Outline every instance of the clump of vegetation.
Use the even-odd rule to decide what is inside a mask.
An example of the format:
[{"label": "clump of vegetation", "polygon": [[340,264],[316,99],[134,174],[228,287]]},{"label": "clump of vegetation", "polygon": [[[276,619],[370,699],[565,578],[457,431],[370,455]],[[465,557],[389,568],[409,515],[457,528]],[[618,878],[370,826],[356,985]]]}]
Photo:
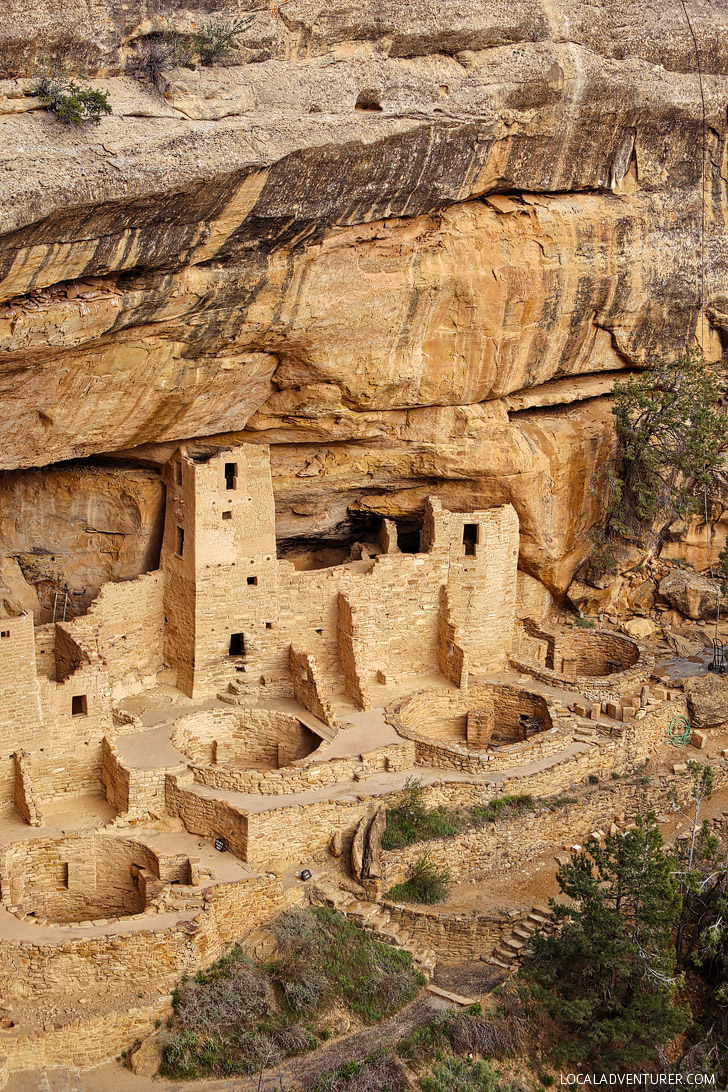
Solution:
[{"label": "clump of vegetation", "polygon": [[450,1055],[436,1062],[430,1073],[421,1079],[420,1084],[423,1092],[505,1092],[505,1087],[499,1083],[498,1076],[490,1064],[485,1061],[476,1061],[463,1057]]},{"label": "clump of vegetation", "polygon": [[478,823],[487,822],[493,822],[499,819],[513,818],[534,810],[534,801],[531,794],[521,794],[517,795],[509,795],[491,800],[487,805],[477,805],[473,807],[472,812],[473,820]]},{"label": "clump of vegetation", "polygon": [[307,911],[295,909],[283,913],[271,927],[277,942],[277,959],[268,965],[259,965],[235,948],[210,968],[183,982],[173,994],[175,1032],[164,1046],[161,1073],[166,1076],[183,1078],[250,1073],[279,1063],[284,1057],[299,1054],[315,1047],[321,1035],[315,1023],[333,1004],[342,1003],[368,1023],[384,1019],[412,999],[425,978],[414,968],[410,954],[376,940],[331,909],[317,908]]},{"label": "clump of vegetation", "polygon": [[360,1062],[353,1060],[346,1062],[335,1070],[317,1077],[305,1085],[306,1092],[404,1092],[408,1087],[406,1079],[401,1069],[391,1057],[384,1054],[375,1054]]},{"label": "clump of vegetation", "polygon": [[581,628],[585,628],[592,629],[596,627],[596,623],[593,619],[579,615],[575,617],[574,621],[576,626]]},{"label": "clump of vegetation", "polygon": [[225,57],[236,44],[236,39],[246,32],[254,21],[253,17],[246,18],[242,17],[229,24],[225,23],[219,24],[208,22],[201,24],[189,37],[192,51],[199,59],[199,63],[206,67],[214,64]]},{"label": "clump of vegetation", "polygon": [[672,932],[680,916],[680,897],[671,862],[653,814],[639,819],[633,830],[607,837],[602,843],[592,838],[557,873],[558,886],[570,903],[552,902],[555,918],[562,928],[552,935],[534,935],[532,960],[523,972],[537,1001],[553,1021],[566,1051],[587,1061],[599,1072],[641,1066],[653,1057],[656,1044],[685,1030],[689,1012],[675,1001],[681,980],[677,973]]},{"label": "clump of vegetation", "polygon": [[728,422],[718,406],[721,386],[715,371],[706,361],[700,349],[691,347],[673,361],[656,360],[648,369],[615,383],[613,409],[617,439],[617,455],[615,465],[604,470],[598,489],[605,500],[603,542],[596,555],[597,568],[600,553],[610,552],[616,540],[641,541],[648,530],[660,537],[674,520],[687,518],[698,509],[697,491],[710,484],[711,474],[718,465],[721,449],[728,435]]},{"label": "clump of vegetation", "polygon": [[108,100],[108,93],[80,85],[67,77],[64,72],[43,72],[40,77],[35,92],[41,104],[56,115],[63,123],[79,127],[88,124],[98,124],[102,116],[112,114],[112,108]]},{"label": "clump of vegetation", "polygon": [[240,18],[230,23],[204,22],[191,31],[183,31],[171,24],[164,30],[148,35],[138,43],[137,51],[130,61],[128,70],[131,75],[150,83],[158,92],[163,93],[167,85],[164,73],[167,68],[180,66],[194,69],[199,65],[206,67],[224,61],[236,44],[238,38],[246,32],[254,21],[253,17]]},{"label": "clump of vegetation", "polygon": [[387,894],[387,898],[429,905],[443,901],[447,896],[450,884],[450,874],[448,870],[440,867],[430,860],[428,854],[426,852],[414,862],[411,868],[409,877],[404,881],[393,886]]},{"label": "clump of vegetation", "polygon": [[383,837],[382,844],[385,849],[401,848],[416,842],[451,836],[459,832],[465,826],[463,813],[459,810],[450,810],[443,807],[428,809],[425,804],[425,791],[421,779],[408,777],[394,807],[387,810],[387,824]]}]

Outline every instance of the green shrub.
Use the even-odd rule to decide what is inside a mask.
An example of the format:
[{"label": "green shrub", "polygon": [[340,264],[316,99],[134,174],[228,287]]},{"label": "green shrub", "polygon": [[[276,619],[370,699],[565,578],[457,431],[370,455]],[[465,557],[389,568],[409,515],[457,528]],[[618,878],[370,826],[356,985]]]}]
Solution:
[{"label": "green shrub", "polygon": [[448,1056],[435,1063],[429,1075],[422,1078],[420,1083],[423,1092],[496,1092],[504,1086],[499,1085],[497,1075],[487,1061],[471,1061],[467,1058]]},{"label": "green shrub", "polygon": [[472,810],[473,820],[477,822],[493,822],[500,818],[510,818],[534,810],[534,801],[531,794],[520,794],[495,798],[486,805],[476,805]]},{"label": "green shrub", "polygon": [[108,93],[79,85],[66,77],[62,72],[42,73],[35,91],[40,103],[53,113],[64,123],[79,127],[87,123],[98,124],[102,115],[108,115],[113,112],[108,100]]},{"label": "green shrub", "polygon": [[211,66],[217,61],[223,59],[236,43],[236,38],[243,34],[252,24],[255,19],[252,17],[235,19],[232,24],[215,24],[211,22],[204,23],[190,36],[192,48],[199,58],[199,63],[204,66]]},{"label": "green shrub", "polygon": [[447,896],[450,884],[450,874],[448,870],[439,867],[429,860],[428,854],[424,853],[412,866],[409,877],[405,881],[394,886],[388,893],[388,897],[395,900],[401,900],[430,905],[444,900]]},{"label": "green shrub", "polygon": [[458,810],[451,811],[441,806],[429,810],[425,804],[425,791],[421,780],[409,776],[399,794],[395,807],[387,809],[387,823],[382,842],[383,848],[388,849],[401,848],[419,841],[448,837],[458,833],[463,825],[463,814]]},{"label": "green shrub", "polygon": [[596,624],[594,620],[590,618],[581,616],[578,616],[574,619],[576,626],[583,628],[595,628]]},{"label": "green shrub", "polygon": [[[342,1004],[370,1024],[387,1017],[411,1000],[425,980],[413,965],[411,955],[375,939],[333,910],[319,908],[308,910],[294,909],[284,912],[270,927],[277,940],[276,961],[264,966],[252,960],[237,946],[204,971],[183,980],[173,993],[174,1031],[163,1053],[161,1072],[166,1077],[204,1077],[251,1073],[317,1047],[318,1041],[313,1021],[331,1005]],[[320,1030],[321,1041],[331,1036],[327,1029]]]}]

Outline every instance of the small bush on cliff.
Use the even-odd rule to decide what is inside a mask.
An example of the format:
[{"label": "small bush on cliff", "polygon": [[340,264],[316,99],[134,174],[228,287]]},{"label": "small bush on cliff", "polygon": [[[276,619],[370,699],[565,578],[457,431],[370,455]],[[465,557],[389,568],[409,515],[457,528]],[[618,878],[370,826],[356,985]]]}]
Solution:
[{"label": "small bush on cliff", "polygon": [[408,777],[394,807],[387,810],[387,823],[382,842],[383,848],[390,849],[401,848],[419,841],[452,836],[462,829],[464,820],[460,811],[451,811],[441,806],[429,810],[425,804],[425,791],[421,780],[412,777]]},{"label": "small bush on cliff", "polygon": [[67,78],[65,74],[58,72],[44,72],[40,77],[36,90],[40,103],[57,116],[63,123],[79,127],[88,124],[99,124],[102,115],[108,115],[113,112],[108,100],[108,93],[82,86]]},{"label": "small bush on cliff", "polygon": [[450,884],[450,874],[448,870],[440,867],[430,860],[428,854],[424,853],[412,866],[407,880],[393,886],[386,896],[396,901],[400,900],[424,904],[433,904],[443,901],[447,896]]},{"label": "small bush on cliff", "polygon": [[675,519],[687,518],[699,508],[698,492],[710,483],[710,475],[717,467],[722,446],[728,434],[728,422],[718,406],[721,384],[715,370],[706,361],[700,349],[692,348],[673,361],[658,360],[642,372],[615,383],[613,409],[617,439],[616,465],[605,470],[597,487],[605,500],[605,542],[616,539],[639,541],[649,529],[660,537]]}]

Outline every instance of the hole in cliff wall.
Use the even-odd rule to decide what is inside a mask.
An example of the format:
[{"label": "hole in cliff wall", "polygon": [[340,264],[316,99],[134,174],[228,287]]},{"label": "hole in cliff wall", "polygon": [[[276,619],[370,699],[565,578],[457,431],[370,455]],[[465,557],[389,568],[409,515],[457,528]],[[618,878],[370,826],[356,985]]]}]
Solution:
[{"label": "hole in cliff wall", "polygon": [[349,509],[346,519],[321,536],[311,535],[278,540],[278,557],[294,564],[297,570],[303,571],[326,568],[351,562],[365,560],[381,553],[380,537],[382,518],[376,514]]},{"label": "hole in cliff wall", "polygon": [[[59,618],[84,615],[104,584],[127,581],[159,568],[165,509],[165,490],[158,469],[126,461],[96,457],[92,460],[75,460],[38,469],[0,472],[0,539],[3,556],[15,559],[20,570],[16,598],[11,605],[16,613],[33,608],[36,624],[50,623],[61,592]],[[21,574],[29,588],[22,588]],[[40,606],[33,604],[34,592]]]},{"label": "hole in cliff wall", "polygon": [[355,108],[358,111],[371,112],[382,112],[382,106],[377,92],[373,90],[367,89],[360,93],[356,101]]}]

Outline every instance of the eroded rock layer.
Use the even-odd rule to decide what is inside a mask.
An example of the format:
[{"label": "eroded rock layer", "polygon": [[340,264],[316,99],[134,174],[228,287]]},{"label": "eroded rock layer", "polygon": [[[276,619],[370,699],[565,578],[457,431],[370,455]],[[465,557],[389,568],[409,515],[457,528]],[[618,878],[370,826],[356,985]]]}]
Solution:
[{"label": "eroded rock layer", "polygon": [[[589,549],[588,532],[599,512],[592,477],[612,450],[609,394],[613,378],[700,337],[711,360],[719,356],[728,327],[726,104],[728,97],[728,18],[719,5],[693,0],[689,7],[701,65],[680,0],[636,5],[625,0],[537,2],[334,4],[289,0],[269,9],[237,4],[102,0],[79,17],[79,5],[8,0],[0,17],[6,80],[0,82],[0,301],[0,466],[5,470],[0,503],[0,605],[14,612],[65,584],[85,588],[84,604],[104,579],[124,579],[152,566],[159,537],[156,469],[185,439],[271,443],[279,539],[302,548],[345,540],[368,512],[416,522],[430,492],[463,511],[511,502],[521,518],[521,566],[560,597]],[[247,10],[253,21],[225,66],[166,71],[163,94],[131,75],[150,32],[233,18]],[[109,92],[114,114],[79,132],[61,125],[31,94],[39,59],[62,54]],[[36,481],[43,515],[26,520],[28,480]],[[21,469],[86,459],[31,479]],[[59,518],[58,490],[68,499]]]}]

